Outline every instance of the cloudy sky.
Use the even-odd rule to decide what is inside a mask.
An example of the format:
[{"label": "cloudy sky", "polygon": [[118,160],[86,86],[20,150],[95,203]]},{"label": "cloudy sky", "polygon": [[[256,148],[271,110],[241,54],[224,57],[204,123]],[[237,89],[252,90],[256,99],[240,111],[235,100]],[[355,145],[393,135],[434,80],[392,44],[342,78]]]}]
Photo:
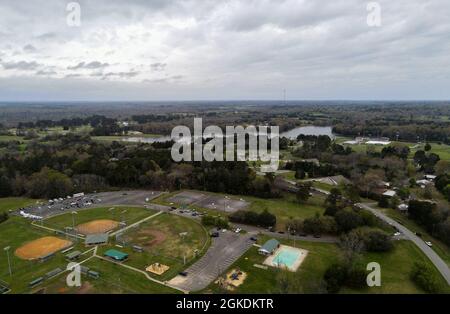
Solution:
[{"label": "cloudy sky", "polygon": [[81,9],[81,26],[72,28],[67,22],[67,4],[71,1],[57,0],[0,1],[0,100],[148,100],[281,99],[285,90],[288,99],[450,99],[450,0],[381,0],[381,27],[369,27],[367,23],[367,4],[371,1],[355,0],[119,0],[90,0],[78,1]]}]

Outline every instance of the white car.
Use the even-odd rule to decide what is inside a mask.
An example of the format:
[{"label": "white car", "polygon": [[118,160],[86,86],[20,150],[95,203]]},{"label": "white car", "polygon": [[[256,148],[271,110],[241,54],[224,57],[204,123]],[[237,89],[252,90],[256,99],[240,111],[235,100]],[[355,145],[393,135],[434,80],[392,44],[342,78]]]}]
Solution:
[{"label": "white car", "polygon": [[235,233],[240,233],[241,232],[241,228],[237,228],[235,231]]},{"label": "white car", "polygon": [[394,236],[399,236],[402,234],[400,232],[396,232],[395,234],[394,232]]},{"label": "white car", "polygon": [[427,246],[432,247],[432,243],[428,241],[425,242]]}]

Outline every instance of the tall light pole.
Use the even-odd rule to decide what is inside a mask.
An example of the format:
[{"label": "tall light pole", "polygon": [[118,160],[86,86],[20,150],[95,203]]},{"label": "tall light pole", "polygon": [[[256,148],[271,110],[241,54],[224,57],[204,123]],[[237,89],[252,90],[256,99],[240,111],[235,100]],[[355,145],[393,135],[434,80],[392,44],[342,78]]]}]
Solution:
[{"label": "tall light pole", "polygon": [[224,203],[224,212],[226,212],[226,208],[227,200],[229,200],[229,197],[227,196],[223,197],[225,198]]},{"label": "tall light pole", "polygon": [[8,263],[9,273],[12,278],[12,271],[10,259],[9,252],[10,246],[8,246],[4,248],[4,251],[6,251]]},{"label": "tall light pole", "polygon": [[77,212],[76,211],[72,211],[72,230],[74,237],[75,241],[78,242],[76,234],[75,225],[75,215],[77,215]]},{"label": "tall light pole", "polygon": [[78,213],[74,211],[70,212],[72,213],[72,228],[75,232],[75,215]]},{"label": "tall light pole", "polygon": [[121,212],[121,222],[125,222],[124,221],[123,217],[126,212],[127,214],[127,210],[125,210]]}]

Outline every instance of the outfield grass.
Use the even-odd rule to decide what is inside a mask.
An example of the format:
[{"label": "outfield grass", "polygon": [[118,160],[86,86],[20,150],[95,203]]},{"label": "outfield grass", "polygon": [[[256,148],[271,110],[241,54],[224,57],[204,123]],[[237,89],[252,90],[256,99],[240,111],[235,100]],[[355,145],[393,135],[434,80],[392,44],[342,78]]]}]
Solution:
[{"label": "outfield grass", "polygon": [[[30,225],[30,222],[20,217],[15,216],[0,225],[0,248],[2,248],[0,255],[0,278],[11,285],[12,293],[25,293],[29,292],[28,283],[33,280],[58,267],[65,269],[67,264],[62,253],[58,253],[47,262],[29,261],[23,260],[14,255],[15,250],[30,241],[46,236],[54,235]],[[9,275],[8,262],[3,248],[8,246],[10,247],[9,254],[12,267],[12,277]],[[83,251],[86,250],[80,243],[75,244],[76,249]]]},{"label": "outfield grass", "polygon": [[[207,232],[201,224],[191,219],[170,214],[164,213],[143,223],[140,227],[127,232],[124,237],[127,242],[127,247],[116,248],[113,238],[110,245],[99,247],[98,255],[102,255],[109,249],[114,248],[126,253],[130,256],[125,263],[138,269],[143,270],[148,266],[155,263],[160,263],[168,266],[171,268],[163,274],[159,275],[149,273],[150,276],[160,280],[169,280],[178,274],[182,269],[186,268],[204,254],[208,248],[210,243],[210,238]],[[148,231],[156,231],[164,234],[165,239],[159,243],[149,244],[156,238]],[[140,253],[132,250],[132,245],[138,245],[144,247],[144,252]],[[179,234],[186,231],[189,234],[182,238]],[[194,250],[198,250],[196,255]]]},{"label": "outfield grass", "polygon": [[34,204],[39,200],[27,198],[17,197],[9,197],[5,198],[0,198],[0,213],[6,211],[13,210],[24,207]]},{"label": "outfield grass", "polygon": [[[117,221],[125,221],[128,225],[138,221],[151,215],[156,213],[156,211],[149,209],[138,207],[116,206],[111,207],[105,207],[85,209],[77,211],[77,215],[74,215],[75,221],[75,226],[84,223],[99,219],[109,219]],[[44,225],[49,227],[58,228],[71,227],[73,223],[72,218],[73,214],[69,213],[64,213],[44,220]],[[112,211],[111,208],[115,208]]]}]

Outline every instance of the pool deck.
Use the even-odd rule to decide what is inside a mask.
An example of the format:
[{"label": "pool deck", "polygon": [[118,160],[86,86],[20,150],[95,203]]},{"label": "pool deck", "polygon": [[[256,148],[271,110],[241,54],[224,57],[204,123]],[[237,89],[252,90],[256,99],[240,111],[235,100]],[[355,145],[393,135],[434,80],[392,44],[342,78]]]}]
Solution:
[{"label": "pool deck", "polygon": [[[291,246],[281,245],[280,246],[273,254],[266,258],[266,259],[263,264],[272,267],[276,267],[286,269],[292,272],[296,272],[308,254],[308,251],[300,248],[295,248]],[[284,250],[297,251],[299,254],[299,258],[295,261],[291,267],[289,267],[286,265],[282,265],[276,266],[274,262],[274,260],[279,253]]]}]

